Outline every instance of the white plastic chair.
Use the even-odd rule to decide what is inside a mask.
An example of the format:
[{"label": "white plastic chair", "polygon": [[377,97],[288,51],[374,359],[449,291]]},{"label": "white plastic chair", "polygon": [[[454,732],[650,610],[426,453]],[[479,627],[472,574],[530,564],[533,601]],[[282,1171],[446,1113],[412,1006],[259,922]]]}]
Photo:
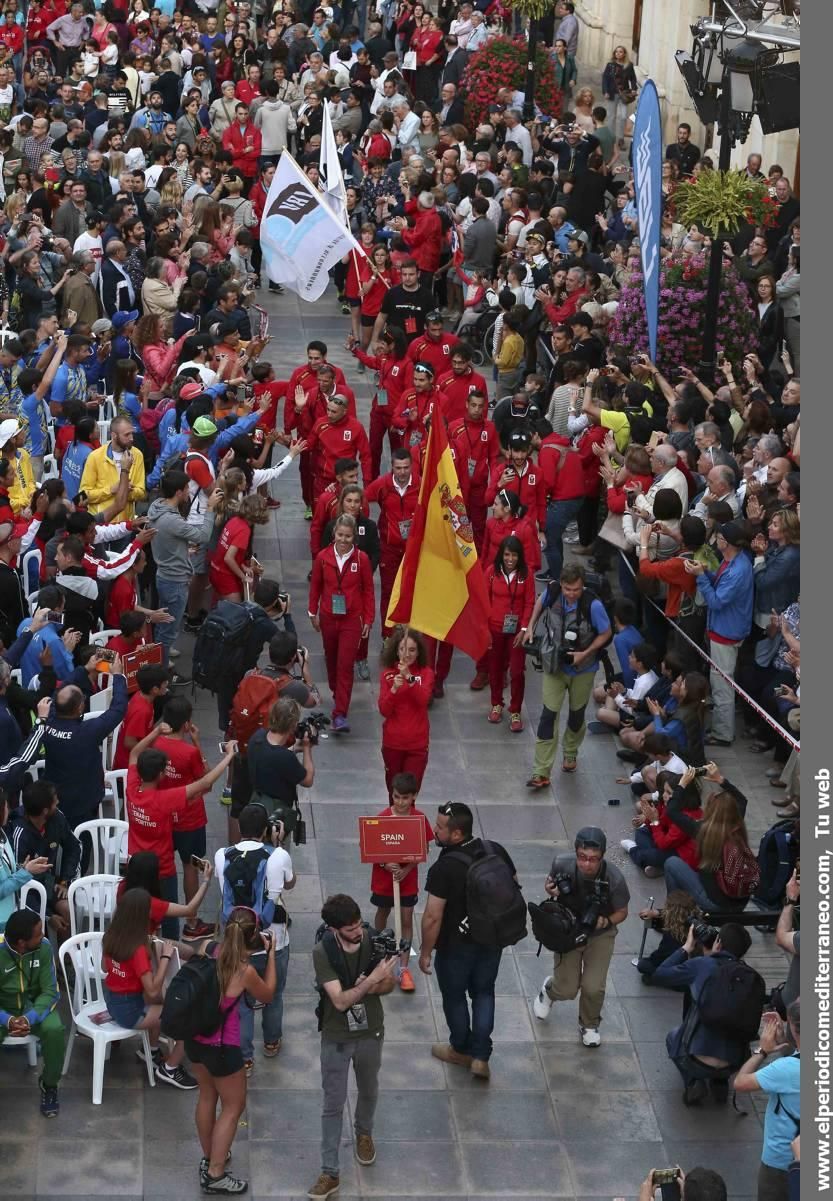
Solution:
[{"label": "white plastic chair", "polygon": [[[102,769],[105,774],[110,771],[118,742],[119,735],[122,727],[122,723],[118,723],[120,724],[108,735],[104,739],[101,744]],[[83,720],[90,720],[99,716],[101,714],[92,710],[83,715]]]},{"label": "white plastic chair", "polygon": [[37,782],[42,776],[45,770],[45,759],[39,759],[27,766],[24,773],[32,782]]},{"label": "white plastic chair", "polygon": [[[76,935],[65,942],[58,951],[70,1001],[72,1020],[62,1074],[66,1074],[69,1068],[76,1036],[80,1034],[91,1039],[93,1043],[93,1078],[92,1099],[93,1105],[102,1105],[105,1063],[111,1043],[138,1037],[142,1042],[148,1079],[151,1087],[155,1087],[154,1068],[147,1030],[127,1030],[110,1021],[98,1026],[91,1018],[106,1009],[103,988],[103,974],[101,964],[102,933],[93,932]],[[74,986],[71,982],[67,967],[67,961],[71,961],[75,974]]]},{"label": "white plastic chair", "polygon": [[113,817],[117,820],[125,820],[126,808],[126,791],[127,769],[117,769],[106,772],[104,777],[105,785],[104,799],[99,807],[99,816],[104,819],[105,815],[102,811],[104,803],[111,802],[113,807]]},{"label": "white plastic chair", "polygon": [[98,432],[98,438],[102,446],[106,445],[110,439],[110,420],[97,420]]},{"label": "white plastic chair", "polygon": [[107,875],[118,876],[120,862],[127,859],[128,822],[107,818],[89,820],[78,825],[74,831],[76,837],[80,839],[83,833],[89,834],[92,841],[91,875]]},{"label": "white plastic chair", "polygon": [[116,904],[116,892],[121,879],[120,875],[87,875],[72,881],[67,896],[70,915],[70,931],[72,936],[83,932],[85,927],[103,934],[112,918]]},{"label": "white plastic chair", "polygon": [[[29,908],[39,913],[40,918],[44,928],[44,932],[46,936],[47,906],[47,894],[44,886],[38,880],[34,879],[23,885],[20,891],[18,905],[19,909]],[[37,896],[37,906],[28,903]]]},{"label": "white plastic chair", "polygon": [[99,715],[108,710],[112,702],[113,692],[112,685],[92,695],[90,699],[89,710],[89,714]]},{"label": "white plastic chair", "polygon": [[90,634],[89,643],[104,648],[109,641],[120,634],[120,630],[114,629],[104,629]]},{"label": "white plastic chair", "polygon": [[4,1050],[21,1048],[25,1048],[27,1052],[28,1065],[33,1068],[37,1067],[38,1057],[38,1039],[34,1034],[18,1037],[7,1037],[0,1046]]},{"label": "white plastic chair", "polygon": [[42,553],[40,549],[30,547],[21,558],[21,571],[24,593],[27,601],[31,604],[32,598],[37,596],[40,589],[40,574],[42,563]]}]

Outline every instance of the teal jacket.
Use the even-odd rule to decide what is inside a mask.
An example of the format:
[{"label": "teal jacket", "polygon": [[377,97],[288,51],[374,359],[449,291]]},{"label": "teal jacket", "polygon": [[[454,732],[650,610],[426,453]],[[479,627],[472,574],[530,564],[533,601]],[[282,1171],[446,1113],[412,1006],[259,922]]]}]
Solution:
[{"label": "teal jacket", "polygon": [[32,874],[24,868],[16,866],[16,860],[11,844],[1,829],[0,831],[0,932],[4,929],[9,917],[16,907],[16,898],[22,887],[33,878]]},{"label": "teal jacket", "polygon": [[25,1016],[31,1027],[40,1024],[58,1005],[58,988],[52,951],[49,940],[44,938],[39,947],[20,956],[6,944],[4,936],[0,936],[0,1025],[7,1026],[10,1017]]}]

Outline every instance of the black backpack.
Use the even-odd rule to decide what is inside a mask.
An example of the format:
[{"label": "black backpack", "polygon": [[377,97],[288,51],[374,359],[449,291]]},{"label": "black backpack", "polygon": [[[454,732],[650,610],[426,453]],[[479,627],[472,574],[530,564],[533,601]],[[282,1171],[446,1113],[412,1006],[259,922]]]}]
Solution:
[{"label": "black backpack", "polygon": [[798,822],[789,818],[778,821],[764,834],[759,845],[758,860],[760,871],[760,879],[754,895],[755,902],[764,905],[778,906],[782,904],[786,886],[795,868],[800,853]]},{"label": "black backpack", "polygon": [[179,1040],[213,1034],[223,1023],[224,1018],[220,1008],[220,988],[215,958],[198,954],[186,962],[170,982],[165,994],[160,1021],[163,1032],[172,1039]]},{"label": "black backpack", "polygon": [[267,864],[273,848],[265,846],[245,852],[234,846],[225,849],[225,866],[223,876],[223,893],[222,916],[224,924],[235,907],[251,908],[257,915],[264,929],[268,929],[274,919],[275,905],[268,897],[266,880]]},{"label": "black backpack", "polygon": [[450,856],[467,863],[466,890],[466,905],[468,917],[468,933],[476,944],[495,948],[502,948],[513,945],[527,936],[527,911],[521,890],[505,860],[500,856],[490,842],[482,840],[481,849],[472,856],[463,851],[451,851]]},{"label": "black backpack", "polygon": [[250,602],[239,603],[222,600],[206,617],[198,633],[193,651],[192,674],[194,684],[213,693],[228,689],[233,692],[244,674],[252,627],[255,621],[255,611],[261,615],[262,609]]},{"label": "black backpack", "polygon": [[758,972],[742,960],[720,959],[715,970],[705,983],[698,999],[697,1006],[703,1024],[717,1029],[726,1036],[745,1042],[752,1042],[757,1036],[767,995],[764,981]]},{"label": "black backpack", "polygon": [[531,921],[533,938],[537,939],[539,944],[538,953],[540,955],[541,946],[554,953],[564,954],[587,942],[588,935],[586,931],[579,931],[577,916],[558,900],[553,898],[549,898],[538,904],[530,902],[527,906]]}]

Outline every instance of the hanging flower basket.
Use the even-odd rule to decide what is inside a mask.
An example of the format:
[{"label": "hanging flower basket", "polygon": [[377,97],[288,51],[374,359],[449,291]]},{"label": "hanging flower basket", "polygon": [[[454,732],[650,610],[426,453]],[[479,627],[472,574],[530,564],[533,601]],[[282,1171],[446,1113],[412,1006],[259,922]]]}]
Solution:
[{"label": "hanging flower basket", "polygon": [[677,219],[687,227],[695,223],[714,237],[732,237],[744,223],[772,228],[777,222],[778,202],[769,195],[767,184],[763,181],[752,181],[742,172],[703,171],[695,180],[681,182],[674,191],[674,206]]},{"label": "hanging flower basket", "polygon": [[[466,101],[466,115],[468,128],[474,130],[477,125],[488,122],[488,107],[494,103],[498,90],[507,87],[523,92],[526,81],[527,55],[527,39],[496,36],[472,55],[461,80],[461,89]],[[535,100],[538,107],[549,119],[561,116],[562,94],[556,83],[553,62],[546,47],[539,44],[536,51],[536,71]]]},{"label": "hanging flower basket", "polygon": [[[681,365],[696,368],[701,358],[708,278],[708,262],[703,256],[687,257],[675,255],[665,260],[661,269],[657,355],[657,365],[664,374],[673,376]],[[738,365],[753,344],[755,323],[748,289],[732,266],[723,266],[717,325],[717,360],[725,356]],[[644,284],[641,271],[637,270],[621,291],[618,310],[610,325],[610,342],[622,344],[630,357],[648,351],[648,334],[644,298]]]}]

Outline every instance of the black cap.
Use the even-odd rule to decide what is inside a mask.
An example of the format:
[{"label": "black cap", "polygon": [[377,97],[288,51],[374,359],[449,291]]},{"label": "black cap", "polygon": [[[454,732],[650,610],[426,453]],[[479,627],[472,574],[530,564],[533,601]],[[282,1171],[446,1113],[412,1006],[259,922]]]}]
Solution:
[{"label": "black cap", "polygon": [[580,828],[575,838],[574,845],[577,850],[580,847],[596,847],[604,854],[606,850],[607,841],[605,833],[598,827],[590,826]]},{"label": "black cap", "polygon": [[510,448],[527,449],[531,446],[531,438],[528,432],[520,429],[516,429],[511,432],[508,440]]},{"label": "black cap", "polygon": [[443,316],[441,312],[435,309],[426,314],[426,323],[443,323]]}]

